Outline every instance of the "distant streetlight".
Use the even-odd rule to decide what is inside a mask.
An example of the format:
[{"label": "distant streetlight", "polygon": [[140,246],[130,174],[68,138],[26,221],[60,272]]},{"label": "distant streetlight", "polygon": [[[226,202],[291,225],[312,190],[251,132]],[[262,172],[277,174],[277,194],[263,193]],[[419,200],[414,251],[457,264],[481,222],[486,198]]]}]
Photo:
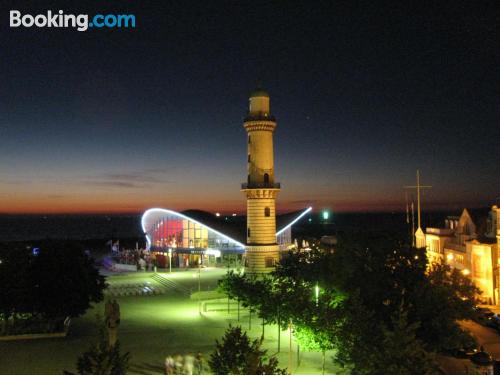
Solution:
[{"label": "distant streetlight", "polygon": [[319,287],[317,283],[315,287],[315,292],[316,306],[318,306],[319,296]]},{"label": "distant streetlight", "polygon": [[202,255],[200,255],[200,257],[198,260],[198,300],[199,310],[199,314],[201,314],[201,299],[200,301],[201,295],[201,259]]},{"label": "distant streetlight", "polygon": [[330,214],[327,210],[323,210],[322,215],[323,220],[326,221],[329,219],[330,215]]},{"label": "distant streetlight", "polygon": [[[198,261],[198,292],[202,291],[201,290],[201,260],[200,258]],[[201,258],[201,254],[200,257]]]},{"label": "distant streetlight", "polygon": [[168,249],[169,259],[169,273],[173,272],[172,271],[172,249],[170,248]]}]

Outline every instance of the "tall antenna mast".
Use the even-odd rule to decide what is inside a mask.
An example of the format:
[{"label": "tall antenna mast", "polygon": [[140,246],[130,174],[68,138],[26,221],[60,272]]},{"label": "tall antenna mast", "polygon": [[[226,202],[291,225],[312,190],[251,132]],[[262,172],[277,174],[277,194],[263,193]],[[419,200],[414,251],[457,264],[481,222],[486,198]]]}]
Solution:
[{"label": "tall antenna mast", "polygon": [[415,246],[415,241],[416,243],[415,236],[415,219],[414,210],[414,206],[413,197],[412,200],[411,204],[412,222],[412,231],[411,235],[412,239],[412,246]]},{"label": "tall antenna mast", "polygon": [[420,182],[420,174],[418,169],[417,168],[416,175],[416,180],[417,184],[412,186],[404,186],[405,189],[416,189],[417,191],[417,209],[418,225],[418,229],[422,228],[421,227],[421,197],[420,199],[421,193],[421,189],[429,188],[433,187],[429,185],[421,185]]},{"label": "tall antenna mast", "polygon": [[409,192],[405,191],[405,195],[406,211],[406,223],[408,224],[410,223],[409,218],[409,212],[408,197],[408,193]]}]

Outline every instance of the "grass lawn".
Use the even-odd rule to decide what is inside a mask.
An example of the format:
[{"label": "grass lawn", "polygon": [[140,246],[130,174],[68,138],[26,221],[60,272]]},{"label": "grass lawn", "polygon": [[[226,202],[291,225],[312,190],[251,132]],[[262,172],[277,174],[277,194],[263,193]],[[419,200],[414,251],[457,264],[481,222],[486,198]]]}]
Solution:
[{"label": "grass lawn", "polygon": [[[246,312],[241,311],[240,322],[237,321],[236,309],[230,313],[223,311],[199,314],[197,301],[172,290],[163,295],[155,296],[130,296],[116,298],[121,307],[121,323],[118,335],[123,350],[132,352],[130,374],[158,375],[163,373],[163,362],[166,355],[179,353],[184,354],[202,352],[207,360],[214,347],[215,338],[220,339],[229,324],[240,325],[254,338],[260,337],[262,329],[257,318],[252,320],[252,329],[248,332],[248,316]],[[79,354],[87,349],[96,337],[95,313],[104,314],[104,302],[93,307],[83,316],[73,320],[69,336],[62,339],[57,339],[5,342],[0,342],[0,375],[61,375],[63,370],[75,371],[75,362]],[[296,344],[292,341],[293,374],[321,374],[321,355],[317,353],[301,353],[301,364],[297,369]],[[193,292],[198,290],[198,270],[192,271],[181,271],[163,275]],[[217,281],[226,271],[221,269],[203,269],[200,273],[200,290],[211,290],[215,288]],[[154,282],[148,273],[132,274],[111,276],[107,280],[112,285]],[[270,354],[275,354],[277,347],[277,326],[265,326],[266,336],[264,343]],[[290,337],[286,331],[281,334],[281,352],[278,356],[281,368],[287,367],[289,358],[288,346]],[[335,374],[335,368],[328,357],[326,374]]]}]

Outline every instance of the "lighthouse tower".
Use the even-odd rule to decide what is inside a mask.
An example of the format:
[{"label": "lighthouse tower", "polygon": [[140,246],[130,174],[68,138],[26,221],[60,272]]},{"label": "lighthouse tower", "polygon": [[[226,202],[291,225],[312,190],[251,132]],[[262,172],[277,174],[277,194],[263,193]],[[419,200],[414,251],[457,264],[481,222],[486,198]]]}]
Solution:
[{"label": "lighthouse tower", "polygon": [[273,133],[276,127],[276,122],[270,111],[270,101],[269,94],[260,88],[251,93],[249,101],[249,112],[244,121],[244,127],[247,131],[248,159],[247,169],[248,173],[247,182],[242,185],[242,191],[246,194],[247,200],[246,266],[245,272],[251,274],[261,274],[271,272],[279,260],[279,247],[276,241],[276,223],[275,200],[280,188],[280,184],[275,182],[274,178]]}]

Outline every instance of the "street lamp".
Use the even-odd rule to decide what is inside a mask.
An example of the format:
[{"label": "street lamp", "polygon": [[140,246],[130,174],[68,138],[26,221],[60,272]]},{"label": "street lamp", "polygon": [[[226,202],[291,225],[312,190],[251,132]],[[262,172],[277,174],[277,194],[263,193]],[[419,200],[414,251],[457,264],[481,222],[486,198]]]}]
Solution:
[{"label": "street lamp", "polygon": [[315,296],[316,306],[318,306],[319,294],[319,288],[318,284],[316,284],[315,289]]},{"label": "street lamp", "polygon": [[200,255],[200,259],[198,259],[198,298],[199,314],[201,314],[201,305],[200,301],[201,295],[201,256],[203,255]]},{"label": "street lamp", "polygon": [[169,257],[169,273],[173,272],[172,271],[172,249],[170,248],[168,249]]},{"label": "street lamp", "polygon": [[201,259],[199,259],[198,262],[198,292],[202,291],[201,290]]}]

